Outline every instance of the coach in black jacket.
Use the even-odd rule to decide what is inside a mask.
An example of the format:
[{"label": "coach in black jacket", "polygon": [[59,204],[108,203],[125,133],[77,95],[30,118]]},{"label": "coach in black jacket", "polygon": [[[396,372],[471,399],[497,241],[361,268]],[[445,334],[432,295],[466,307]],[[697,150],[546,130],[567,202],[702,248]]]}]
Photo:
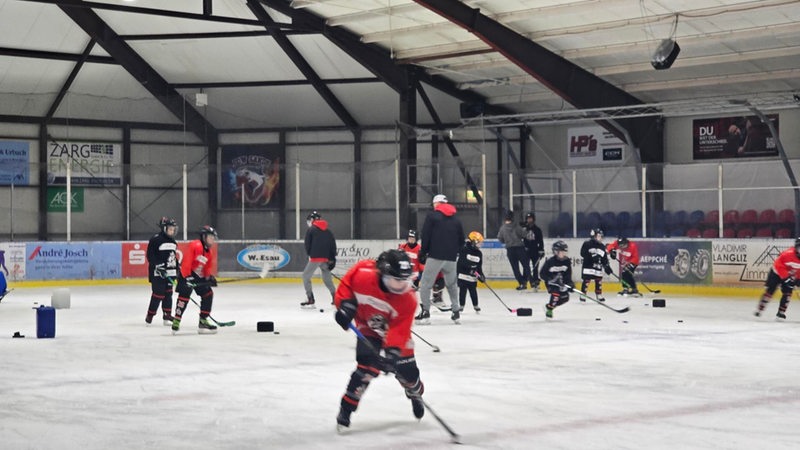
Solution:
[{"label": "coach in black jacket", "polygon": [[426,265],[420,282],[419,289],[422,310],[416,318],[419,322],[429,320],[430,298],[431,290],[437,275],[441,270],[450,299],[453,313],[453,320],[458,320],[459,305],[457,291],[457,279],[456,260],[460,249],[465,239],[462,225],[459,219],[455,217],[456,208],[448,203],[447,199],[442,193],[433,197],[433,211],[428,214],[423,225],[421,239],[420,262]]}]

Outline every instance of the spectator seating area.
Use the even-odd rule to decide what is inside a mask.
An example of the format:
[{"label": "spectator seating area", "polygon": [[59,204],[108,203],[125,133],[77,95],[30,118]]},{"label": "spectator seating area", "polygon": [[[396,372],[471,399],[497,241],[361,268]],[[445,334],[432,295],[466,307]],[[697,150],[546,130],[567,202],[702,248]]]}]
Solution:
[{"label": "spectator seating area", "polygon": [[[793,238],[794,234],[796,216],[793,209],[786,209],[779,211],[772,209],[760,210],[749,209],[723,211],[723,238]],[[648,237],[676,237],[715,238],[719,237],[719,210],[705,212],[700,210],[690,211],[658,211],[648,223]],[[588,236],[591,229],[601,228],[607,236],[641,237],[642,216],[640,211],[631,212],[623,211],[618,213],[610,212],[577,213],[577,225],[578,237]],[[549,237],[572,237],[572,216],[568,213],[562,212],[548,225]]]}]

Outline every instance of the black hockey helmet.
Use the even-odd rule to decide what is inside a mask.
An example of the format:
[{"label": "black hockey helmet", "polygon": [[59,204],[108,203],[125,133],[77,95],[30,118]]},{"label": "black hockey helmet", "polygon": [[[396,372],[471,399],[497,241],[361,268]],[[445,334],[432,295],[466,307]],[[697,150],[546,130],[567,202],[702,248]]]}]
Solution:
[{"label": "black hockey helmet", "polygon": [[382,275],[387,275],[396,278],[404,279],[408,278],[412,275],[413,269],[410,259],[404,251],[396,249],[389,249],[380,254],[377,260],[377,267]]},{"label": "black hockey helmet", "polygon": [[617,243],[619,247],[624,248],[628,246],[629,245],[629,241],[627,237],[619,237],[617,241]]},{"label": "black hockey helmet", "polygon": [[598,228],[595,228],[590,231],[590,236],[593,238],[602,238],[604,235],[604,233],[602,229]]},{"label": "black hockey helmet", "polygon": [[306,219],[307,221],[311,221],[321,219],[322,216],[321,215],[318,211],[314,210],[308,214],[308,215]]},{"label": "black hockey helmet", "polygon": [[412,238],[412,237],[416,239],[417,237],[417,231],[413,229],[410,229],[409,228],[407,237]]},{"label": "black hockey helmet", "polygon": [[554,242],[552,246],[552,250],[554,254],[560,251],[568,251],[568,246],[565,241],[559,240],[555,242]]},{"label": "black hockey helmet", "polygon": [[215,228],[209,225],[204,225],[199,229],[199,233],[202,240],[206,237],[204,236],[210,235],[214,236],[214,238],[218,239],[218,234]]},{"label": "black hockey helmet", "polygon": [[165,216],[161,218],[159,222],[159,226],[160,230],[166,234],[166,231],[167,227],[172,226],[176,227],[176,233],[177,231],[177,223],[175,219],[171,218]]},{"label": "black hockey helmet", "polygon": [[533,211],[531,211],[527,213],[525,217],[526,221],[527,221],[528,218],[531,218],[535,220],[536,219],[535,214]]}]

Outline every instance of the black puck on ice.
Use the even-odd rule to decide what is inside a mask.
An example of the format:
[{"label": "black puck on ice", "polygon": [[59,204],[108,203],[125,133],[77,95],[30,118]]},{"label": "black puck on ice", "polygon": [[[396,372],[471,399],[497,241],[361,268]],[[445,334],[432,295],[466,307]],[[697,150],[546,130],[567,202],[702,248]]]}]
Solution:
[{"label": "black puck on ice", "polygon": [[602,319],[598,317],[599,318],[594,319],[597,321],[600,321]]},{"label": "black puck on ice", "polygon": [[324,313],[324,309],[320,308],[319,311],[320,313]]},{"label": "black puck on ice", "polygon": [[275,335],[279,335],[281,333],[277,331],[274,332]]},{"label": "black puck on ice", "polygon": [[679,320],[676,322],[680,323],[683,323],[683,320]]}]

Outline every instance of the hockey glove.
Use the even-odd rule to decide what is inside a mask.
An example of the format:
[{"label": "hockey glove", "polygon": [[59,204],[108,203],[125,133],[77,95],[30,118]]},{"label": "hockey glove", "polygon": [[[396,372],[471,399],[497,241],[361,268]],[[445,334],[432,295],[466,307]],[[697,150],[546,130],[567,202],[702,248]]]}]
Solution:
[{"label": "hockey glove", "polygon": [[218,284],[216,278],[213,276],[211,276],[207,278],[208,285],[212,287],[216,287]]},{"label": "hockey glove", "polygon": [[191,288],[195,288],[199,282],[198,278],[196,278],[194,274],[187,276],[184,280],[187,286]]},{"label": "hockey glove", "polygon": [[485,275],[476,271],[472,274],[477,278],[477,280],[483,283],[486,280]]},{"label": "hockey glove", "polygon": [[340,326],[343,330],[348,331],[350,323],[356,315],[357,308],[357,304],[355,300],[343,300],[340,304],[339,308],[335,315],[335,320]]},{"label": "hockey glove", "polygon": [[617,255],[617,253],[616,249],[612,249],[611,251],[610,249],[609,255],[611,259],[616,259]]},{"label": "hockey glove", "polygon": [[336,264],[336,260],[335,259],[333,260],[329,260],[327,266],[328,270],[331,271],[335,268]]},{"label": "hockey glove", "polygon": [[378,361],[380,369],[386,373],[395,373],[397,364],[400,359],[401,355],[401,350],[396,347],[389,347],[384,350],[384,356],[378,356]]},{"label": "hockey glove", "polygon": [[610,265],[606,265],[605,267],[604,265],[604,270],[606,274],[611,275],[613,272],[612,267],[611,269]]},{"label": "hockey glove", "polygon": [[637,266],[635,264],[629,263],[624,267],[624,270],[632,274],[634,274]]},{"label": "hockey glove", "polygon": [[418,264],[425,264],[427,259],[427,255],[425,254],[420,253],[418,256],[417,261],[420,263]]},{"label": "hockey glove", "polygon": [[155,265],[154,270],[154,276],[162,278],[166,278],[166,267],[165,262],[161,264]]}]

